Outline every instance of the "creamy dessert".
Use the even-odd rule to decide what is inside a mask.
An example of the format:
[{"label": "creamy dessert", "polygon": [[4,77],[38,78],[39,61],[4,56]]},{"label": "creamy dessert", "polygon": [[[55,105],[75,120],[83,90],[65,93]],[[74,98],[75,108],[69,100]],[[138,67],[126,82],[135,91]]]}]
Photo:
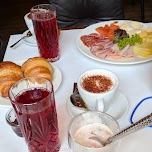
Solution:
[{"label": "creamy dessert", "polygon": [[102,141],[106,141],[106,139],[107,139],[113,135],[113,134],[109,127],[103,124],[99,123],[94,123],[92,124],[88,124],[81,127],[77,130],[74,136],[74,137],[76,141],[77,142],[82,145],[87,147],[94,148],[100,148],[103,146],[100,143],[92,139],[90,139],[90,137],[94,137],[95,135],[101,138]]}]

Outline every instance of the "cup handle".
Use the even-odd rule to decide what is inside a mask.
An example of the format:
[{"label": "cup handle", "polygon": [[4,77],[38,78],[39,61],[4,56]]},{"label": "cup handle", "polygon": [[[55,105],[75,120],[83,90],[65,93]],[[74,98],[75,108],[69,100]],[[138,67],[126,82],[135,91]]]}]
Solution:
[{"label": "cup handle", "polygon": [[98,111],[104,112],[102,111],[104,111],[104,99],[102,97],[101,99],[97,99],[96,102],[96,108],[94,108]]}]

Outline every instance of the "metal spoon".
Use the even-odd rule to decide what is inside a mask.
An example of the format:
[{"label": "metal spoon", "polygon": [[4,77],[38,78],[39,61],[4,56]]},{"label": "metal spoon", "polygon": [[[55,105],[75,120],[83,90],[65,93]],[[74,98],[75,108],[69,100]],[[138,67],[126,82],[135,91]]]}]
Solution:
[{"label": "metal spoon", "polygon": [[89,110],[88,109],[85,103],[81,97],[78,91],[77,84],[78,83],[74,83],[73,92],[73,93],[70,97],[70,99],[73,105],[80,108],[85,108],[85,110]]},{"label": "metal spoon", "polygon": [[13,47],[19,42],[23,39],[27,37],[33,36],[32,35],[30,31],[28,31],[27,34],[20,39],[12,45],[10,47],[12,48]]},{"label": "metal spoon", "polygon": [[131,134],[144,128],[148,126],[152,125],[152,112],[151,114],[139,120],[139,121],[132,125],[121,131],[115,135],[107,139],[106,141],[102,141],[101,137],[98,136],[93,133],[95,136],[96,137],[91,137],[88,139],[92,139],[95,140],[101,144],[103,146],[104,146],[111,143],[112,142],[113,142],[127,135]]}]

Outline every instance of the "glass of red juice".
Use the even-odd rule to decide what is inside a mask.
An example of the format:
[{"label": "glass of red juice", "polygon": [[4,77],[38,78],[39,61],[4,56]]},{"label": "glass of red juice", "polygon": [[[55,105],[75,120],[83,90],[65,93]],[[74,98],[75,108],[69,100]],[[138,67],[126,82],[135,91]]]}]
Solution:
[{"label": "glass of red juice", "polygon": [[24,136],[30,152],[58,152],[60,148],[59,134],[57,116],[55,101],[53,88],[52,83],[48,80],[44,78],[40,77],[29,77],[21,80],[17,82],[10,88],[9,93],[9,97],[11,101],[13,107],[16,114],[17,119],[23,136]]},{"label": "glass of red juice", "polygon": [[56,10],[54,5],[48,4],[40,4],[31,8],[30,12],[36,38],[39,52],[41,56],[47,59],[51,62],[57,61],[60,57],[60,53],[58,41],[58,28],[56,18]]}]

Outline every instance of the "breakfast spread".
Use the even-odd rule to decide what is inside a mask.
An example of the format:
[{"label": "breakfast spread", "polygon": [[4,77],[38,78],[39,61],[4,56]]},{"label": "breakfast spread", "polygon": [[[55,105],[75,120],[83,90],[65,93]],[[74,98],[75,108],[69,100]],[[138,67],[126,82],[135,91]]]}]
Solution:
[{"label": "breakfast spread", "polygon": [[38,76],[43,77],[49,80],[52,80],[53,70],[52,66],[45,58],[41,57],[34,57],[29,59],[22,64],[22,66],[20,66],[12,62],[8,61],[0,62],[0,95],[3,97],[8,97],[8,91],[11,86],[17,81],[23,78],[23,77]]},{"label": "breakfast spread", "polygon": [[96,27],[94,32],[84,35],[83,34],[80,38],[83,43],[90,51],[90,53],[97,57],[101,59],[105,59],[128,60],[132,60],[137,57],[144,58],[149,56],[152,55],[151,42],[152,32],[152,28],[150,27],[143,27],[143,24],[138,22],[132,21],[125,21],[121,23],[119,23],[115,21],[109,25],[107,24],[103,26]]}]

